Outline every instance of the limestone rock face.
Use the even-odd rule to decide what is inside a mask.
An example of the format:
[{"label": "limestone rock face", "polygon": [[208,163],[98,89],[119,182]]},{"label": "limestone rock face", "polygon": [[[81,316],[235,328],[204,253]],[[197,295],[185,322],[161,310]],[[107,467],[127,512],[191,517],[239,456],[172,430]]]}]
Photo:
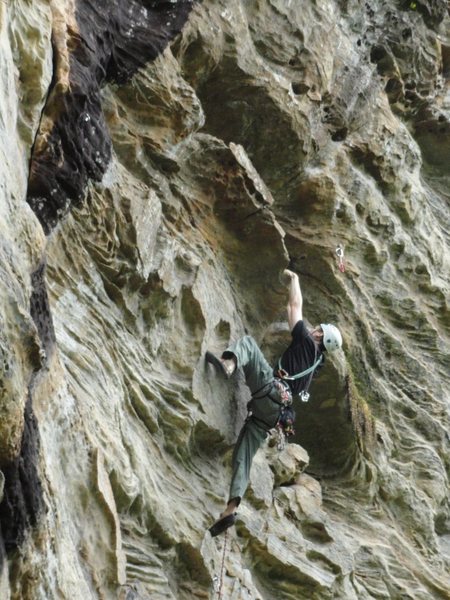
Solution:
[{"label": "limestone rock face", "polygon": [[[7,599],[187,599],[198,598],[315,600],[450,599],[450,494],[449,310],[450,23],[445,0],[358,3],[352,0],[182,1],[17,0],[0,2],[0,301],[0,597]],[[273,437],[258,451],[235,528],[225,537],[212,538],[207,531],[227,501],[232,447],[245,417],[249,394],[241,372],[225,382],[203,361],[206,349],[219,352],[242,334],[252,334],[274,364],[289,339],[285,310],[287,291],[281,275],[287,265],[299,273],[304,297],[304,314],[310,323],[338,322],[344,336],[344,351],[329,357],[312,384],[310,402],[295,401],[297,419],[295,440],[279,453]],[[335,252],[338,245],[344,250],[343,265]]]}]

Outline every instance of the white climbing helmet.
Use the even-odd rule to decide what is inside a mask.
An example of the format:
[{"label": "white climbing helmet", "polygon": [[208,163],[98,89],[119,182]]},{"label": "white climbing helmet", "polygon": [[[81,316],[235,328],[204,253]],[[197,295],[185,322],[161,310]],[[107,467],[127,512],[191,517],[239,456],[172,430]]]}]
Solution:
[{"label": "white climbing helmet", "polygon": [[342,347],[342,336],[338,328],[331,324],[320,324],[324,335],[323,338],[323,343],[325,348],[328,352],[332,352]]}]

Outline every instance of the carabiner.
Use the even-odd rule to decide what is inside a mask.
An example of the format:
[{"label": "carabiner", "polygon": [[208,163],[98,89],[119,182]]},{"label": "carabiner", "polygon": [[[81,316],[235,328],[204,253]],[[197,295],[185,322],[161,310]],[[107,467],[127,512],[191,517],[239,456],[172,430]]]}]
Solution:
[{"label": "carabiner", "polygon": [[338,257],[338,261],[339,261],[338,267],[341,272],[345,272],[344,254],[344,250],[342,246],[342,245],[339,244],[336,248],[335,252]]}]

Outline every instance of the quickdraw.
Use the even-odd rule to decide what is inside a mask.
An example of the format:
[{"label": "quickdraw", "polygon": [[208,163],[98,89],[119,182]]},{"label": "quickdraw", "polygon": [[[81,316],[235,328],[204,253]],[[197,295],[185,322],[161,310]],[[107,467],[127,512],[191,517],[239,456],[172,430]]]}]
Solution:
[{"label": "quickdraw", "polygon": [[336,254],[338,258],[338,266],[339,270],[343,273],[345,272],[344,251],[343,247],[339,244],[336,248]]}]

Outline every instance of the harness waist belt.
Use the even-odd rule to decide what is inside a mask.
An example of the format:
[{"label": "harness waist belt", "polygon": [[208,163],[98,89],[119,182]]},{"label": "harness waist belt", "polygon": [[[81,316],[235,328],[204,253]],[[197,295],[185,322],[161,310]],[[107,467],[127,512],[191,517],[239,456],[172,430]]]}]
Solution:
[{"label": "harness waist belt", "polygon": [[[280,378],[276,377],[271,381],[263,386],[252,394],[252,400],[258,400],[263,398],[268,397],[274,402],[282,406],[292,403],[292,393],[288,384]],[[273,397],[272,392],[275,387],[276,387],[282,400],[279,400]],[[256,395],[264,389],[270,387],[265,393],[258,396]]]},{"label": "harness waist belt", "polygon": [[270,425],[266,422],[260,418],[256,417],[252,414],[250,414],[247,418],[247,420],[253,420],[256,426],[265,431],[268,432],[276,426],[276,422],[274,425]]}]

